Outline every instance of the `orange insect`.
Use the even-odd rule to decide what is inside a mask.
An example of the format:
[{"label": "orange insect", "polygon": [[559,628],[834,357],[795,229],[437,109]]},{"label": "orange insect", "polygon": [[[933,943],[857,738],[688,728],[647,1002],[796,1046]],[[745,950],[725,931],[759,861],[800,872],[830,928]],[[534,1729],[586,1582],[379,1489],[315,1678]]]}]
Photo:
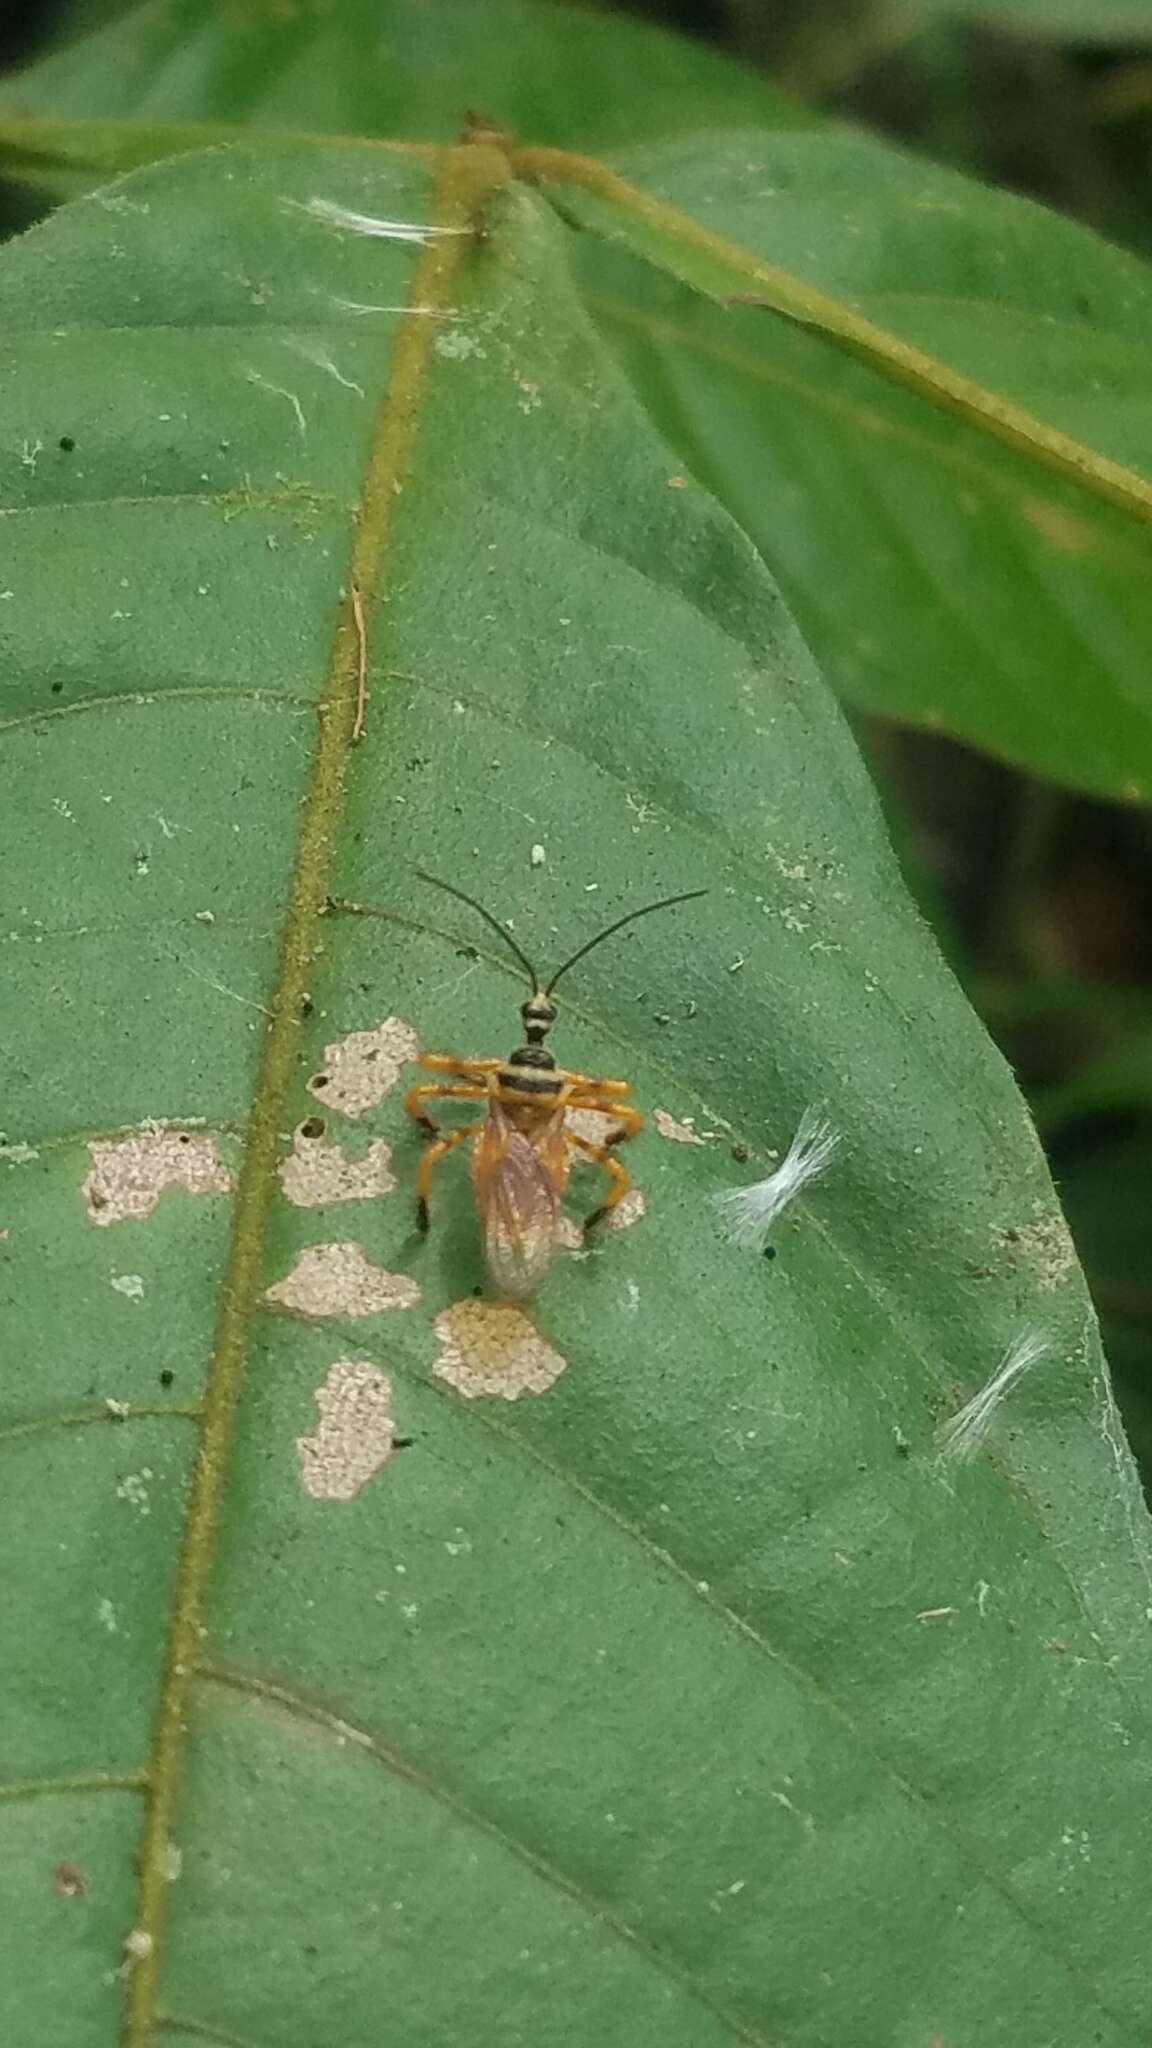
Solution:
[{"label": "orange insect", "polygon": [[[405,1096],[405,1109],[433,1140],[422,1158],[418,1180],[417,1221],[422,1232],[429,1228],[428,1197],[432,1172],[441,1158],[466,1139],[474,1139],[472,1176],[489,1274],[504,1295],[522,1299],[534,1290],[551,1256],[574,1150],[598,1162],[611,1178],[603,1200],[584,1222],[587,1232],[615,1206],[630,1186],[629,1174],[608,1148],[634,1136],[643,1125],[642,1113],[625,1100],[631,1089],[627,1081],[583,1075],[559,1067],[544,1041],[558,1014],[551,996],[561,976],[599,943],[642,916],[706,894],[702,889],[683,892],[627,913],[583,945],[542,985],[535,968],[508,931],[479,903],[455,886],[419,871],[420,877],[473,908],[508,946],[529,977],[531,996],[521,1006],[525,1041],[506,1058],[462,1058],[434,1051],[420,1055],[419,1065],[454,1079],[416,1084]],[[443,1132],[424,1107],[432,1098],[487,1100],[486,1117]],[[567,1128],[567,1110],[597,1110],[617,1120],[602,1146]]]}]

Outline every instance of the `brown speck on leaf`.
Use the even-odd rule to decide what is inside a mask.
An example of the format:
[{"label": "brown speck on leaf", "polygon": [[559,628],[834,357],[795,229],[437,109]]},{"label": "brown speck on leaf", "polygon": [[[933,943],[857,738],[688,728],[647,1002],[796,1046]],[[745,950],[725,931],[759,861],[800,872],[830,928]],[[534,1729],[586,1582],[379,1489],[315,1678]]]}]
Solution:
[{"label": "brown speck on leaf", "polygon": [[307,1083],[309,1088],[326,1106],[352,1118],[377,1105],[394,1086],[403,1068],[415,1058],[419,1048],[414,1028],[396,1016],[390,1016],[373,1030],[354,1032],[324,1048],[323,1068]]},{"label": "brown speck on leaf", "polygon": [[92,1164],[81,1190],[90,1222],[103,1226],[150,1215],[169,1186],[196,1195],[229,1193],[233,1180],[219,1157],[217,1137],[212,1133],[177,1131],[155,1126],[147,1126],[120,1139],[90,1141],[88,1148]]},{"label": "brown speck on leaf", "polygon": [[63,1859],[54,1866],[52,1877],[54,1889],[59,1896],[67,1898],[84,1898],[87,1892],[87,1883],[83,1873],[75,1863],[67,1859]]},{"label": "brown speck on leaf", "polygon": [[408,1276],[371,1265],[359,1243],[339,1241],[309,1245],[301,1251],[291,1271],[266,1291],[265,1299],[305,1315],[322,1317],[378,1315],[388,1310],[411,1308],[420,1300],[421,1288]]},{"label": "brown speck on leaf", "polygon": [[433,1367],[434,1374],[466,1398],[489,1397],[511,1400],[548,1390],[565,1368],[567,1361],[542,1338],[523,1309],[514,1304],[467,1297],[439,1313],[433,1322],[441,1352]]},{"label": "brown speck on leaf", "polygon": [[313,1435],[298,1437],[296,1445],[300,1480],[305,1491],[317,1500],[348,1501],[354,1498],[390,1457],[395,1447],[392,1383],[370,1360],[341,1360],[334,1363],[314,1395],[319,1418]]},{"label": "brown speck on leaf", "polygon": [[283,1194],[293,1206],[306,1207],[386,1196],[395,1187],[390,1147],[383,1139],[374,1140],[361,1160],[351,1159],[338,1144],[326,1139],[323,1119],[309,1117],[295,1129],[292,1153],[282,1160],[277,1168]]}]

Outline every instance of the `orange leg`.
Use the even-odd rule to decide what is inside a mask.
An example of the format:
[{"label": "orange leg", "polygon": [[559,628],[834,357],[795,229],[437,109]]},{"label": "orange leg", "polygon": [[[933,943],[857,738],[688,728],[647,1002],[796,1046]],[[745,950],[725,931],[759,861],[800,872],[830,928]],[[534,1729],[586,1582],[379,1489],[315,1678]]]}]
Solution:
[{"label": "orange leg", "polygon": [[473,1136],[483,1128],[484,1119],[455,1128],[445,1135],[438,1136],[435,1142],[426,1149],[420,1164],[417,1187],[416,1214],[418,1228],[425,1233],[429,1227],[428,1197],[432,1172],[438,1161],[466,1138]]},{"label": "orange leg", "polygon": [[589,1231],[617,1204],[630,1187],[631,1179],[625,1167],[602,1146],[598,1146],[574,1133],[568,1132],[566,1141],[604,1168],[611,1178],[611,1184],[602,1203],[585,1219],[584,1230]]},{"label": "orange leg", "polygon": [[573,1094],[565,1106],[575,1109],[593,1110],[615,1119],[618,1127],[605,1138],[606,1145],[614,1145],[631,1138],[643,1127],[644,1119],[642,1113],[631,1105],[609,1100],[605,1101],[591,1092]]},{"label": "orange leg", "polygon": [[462,1082],[458,1083],[435,1083],[419,1084],[408,1090],[404,1098],[404,1107],[408,1114],[427,1132],[438,1135],[440,1127],[425,1113],[422,1105],[426,1098],[436,1097],[479,1100],[488,1094],[488,1088],[481,1083]]},{"label": "orange leg", "polygon": [[582,1093],[589,1092],[599,1094],[619,1095],[630,1093],[631,1084],[622,1080],[601,1078],[561,1069],[558,1078],[573,1085],[575,1089]]},{"label": "orange leg", "polygon": [[471,1058],[432,1052],[419,1054],[417,1064],[429,1070],[445,1072],[465,1077],[478,1078],[505,1065],[506,1061],[500,1058]]}]

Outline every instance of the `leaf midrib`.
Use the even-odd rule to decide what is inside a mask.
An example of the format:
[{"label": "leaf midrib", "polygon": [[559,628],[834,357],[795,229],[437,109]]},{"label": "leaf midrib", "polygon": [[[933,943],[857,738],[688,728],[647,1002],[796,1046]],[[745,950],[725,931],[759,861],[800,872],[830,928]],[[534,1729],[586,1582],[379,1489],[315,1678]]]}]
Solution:
[{"label": "leaf midrib", "polygon": [[[233,1224],[176,1579],[166,1655],[153,1731],[134,1929],[138,1951],[128,1980],[122,2048],[148,2048],[156,2018],[159,1969],[169,1887],[167,1865],[182,1775],[188,1703],[199,1656],[201,1624],[251,1327],[262,1290],[265,1232],[275,1193],[283,1107],[296,1076],[304,993],[313,969],[332,843],[340,813],[356,718],[360,652],[356,611],[378,591],[396,509],[398,485],[412,453],[436,331],[435,322],[399,320],[359,502],[325,686],[317,705],[319,735],[297,843],[294,873],[257,1086],[247,1127],[234,1204]],[[479,142],[441,153],[431,215],[438,227],[475,230],[484,204],[509,175],[507,159]],[[448,233],[427,245],[410,280],[409,303],[447,305],[449,288],[474,246],[474,233]]]}]

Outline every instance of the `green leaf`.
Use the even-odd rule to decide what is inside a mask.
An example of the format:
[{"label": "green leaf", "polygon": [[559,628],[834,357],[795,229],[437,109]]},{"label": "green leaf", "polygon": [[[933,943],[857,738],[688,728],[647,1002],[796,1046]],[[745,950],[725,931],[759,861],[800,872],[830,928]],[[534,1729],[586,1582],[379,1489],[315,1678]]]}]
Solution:
[{"label": "green leaf", "polygon": [[[566,210],[592,225],[584,271],[592,303],[666,431],[758,543],[838,690],[866,708],[958,735],[1055,781],[1131,799],[1152,790],[1152,697],[1146,653],[1152,625],[1147,570],[1152,467],[1145,335],[1152,310],[1152,281],[1145,266],[1059,218],[853,136],[730,137],[639,152],[624,164],[637,183],[619,186],[593,165],[528,153]],[[601,250],[601,231],[646,258],[646,268]],[[652,196],[686,212],[663,212]]]},{"label": "green leaf", "polygon": [[106,176],[203,141],[181,127],[202,123],[421,140],[453,140],[474,110],[536,141],[592,150],[739,121],[793,125],[809,118],[752,71],[704,48],[631,20],[533,0],[438,0],[432,6],[404,0],[338,0],[338,4],[232,9],[204,0],[156,0],[30,67],[0,90],[0,141],[18,161],[86,165]]},{"label": "green leaf", "polygon": [[930,19],[940,15],[983,22],[1039,39],[1063,40],[1075,46],[1101,42],[1118,44],[1143,42],[1152,36],[1152,5],[1149,0],[917,0],[917,11]]},{"label": "green leaf", "polygon": [[[582,309],[568,232],[486,146],[446,153],[437,173],[367,146],[267,143],[183,157],[65,210],[0,256],[5,361],[3,687],[6,1048],[4,1546],[12,1608],[0,1716],[4,2038],[89,2048],[156,2041],[493,2048],[565,2037],[583,2047],[921,2043],[1130,2048],[1152,2025],[1152,1986],[1139,1933],[1148,1723],[1149,1533],[1068,1240],[1021,1100],[906,899],[857,753],[759,558],[732,520],[678,470]],[[574,970],[555,1041],[562,1059],[631,1081],[650,1127],[630,1150],[648,1214],[579,1257],[560,1252],[536,1304],[535,1392],[521,1386],[483,1287],[465,1170],[444,1162],[428,1241],[409,1222],[419,1146],[394,1086],[353,1120],[336,1046],[399,1017],[425,1045],[495,1055],[515,1034],[523,983],[486,927],[417,879],[414,861],[480,895],[549,961],[648,896],[708,884],[709,901],[642,922]],[[814,1103],[843,1134],[835,1164],[777,1225],[772,1262],[726,1244],[707,1197],[765,1172]],[[1029,1325],[1051,1342],[969,1466],[941,1460],[938,1427]],[[301,1208],[283,1197],[277,1166],[319,1140],[331,1171],[380,1173],[379,1141],[394,1146],[395,1194]],[[382,1374],[407,1445],[346,1499],[316,1497],[318,1391],[353,1403],[326,1444],[347,1493],[352,1452],[386,1450]],[[315,201],[449,230],[422,250],[337,230]],[[338,1246],[344,1297],[267,1300],[313,1245]],[[488,1342],[486,1394],[439,1375],[446,1315]],[[383,1309],[359,1261],[419,1285],[416,1304]],[[367,724],[356,745],[361,614],[367,639]],[[578,1170],[573,1213],[598,1199],[600,1178]],[[323,911],[329,893],[381,912]]]}]

